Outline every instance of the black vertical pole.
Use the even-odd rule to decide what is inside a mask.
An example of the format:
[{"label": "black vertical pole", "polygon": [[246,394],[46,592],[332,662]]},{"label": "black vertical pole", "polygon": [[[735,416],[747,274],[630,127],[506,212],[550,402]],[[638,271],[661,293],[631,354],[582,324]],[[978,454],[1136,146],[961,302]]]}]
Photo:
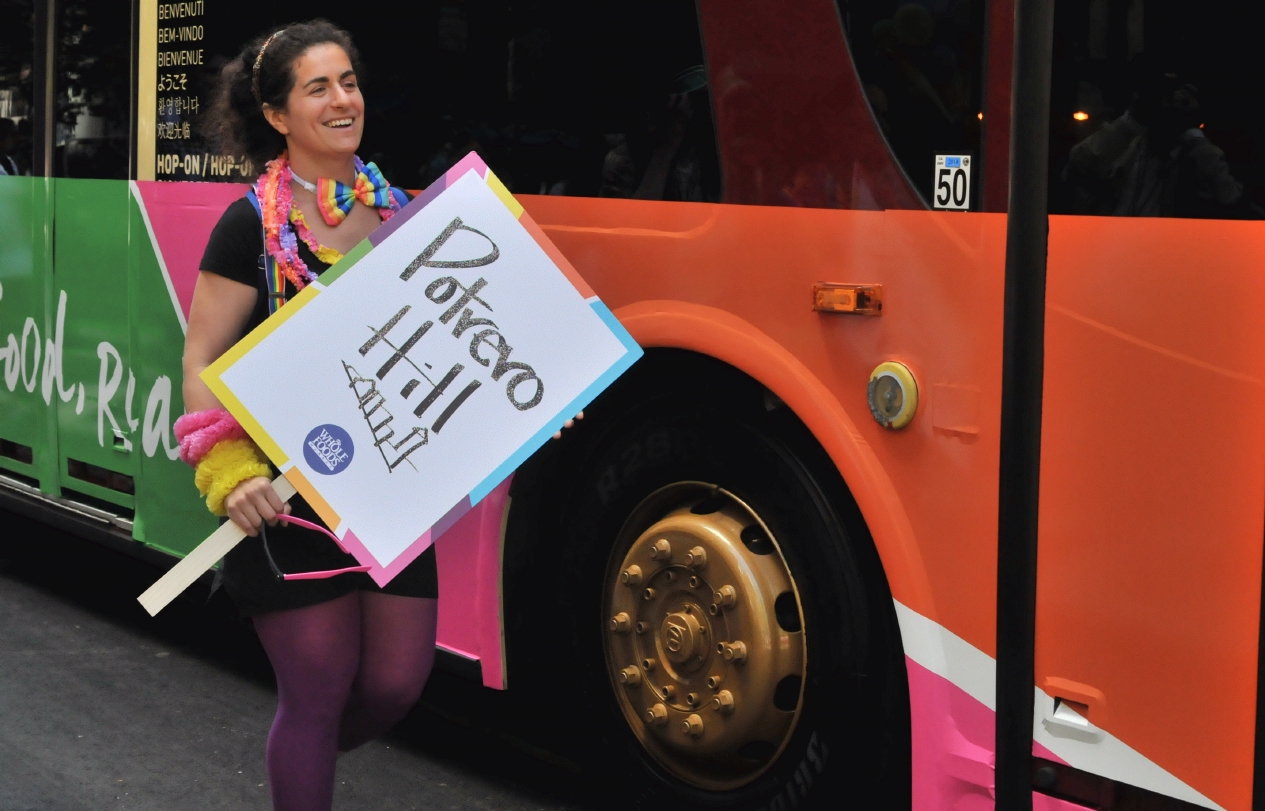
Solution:
[{"label": "black vertical pole", "polygon": [[132,0],[131,7],[129,78],[128,154],[128,177],[131,181],[137,179],[138,141],[138,98],[140,19],[140,0]]},{"label": "black vertical pole", "polygon": [[32,128],[33,153],[31,175],[48,177],[53,175],[53,162],[56,113],[54,101],[54,69],[56,30],[56,0],[37,0],[34,4],[34,38],[32,84],[33,107]]},{"label": "black vertical pole", "polygon": [[1010,183],[1006,256],[999,497],[996,699],[996,808],[1000,811],[1032,811],[1031,763],[1034,705],[1034,671],[1039,478],[1043,381],[1045,291],[1048,225],[1047,199],[1050,83],[1053,42],[1054,0],[1016,0],[1010,160]]}]

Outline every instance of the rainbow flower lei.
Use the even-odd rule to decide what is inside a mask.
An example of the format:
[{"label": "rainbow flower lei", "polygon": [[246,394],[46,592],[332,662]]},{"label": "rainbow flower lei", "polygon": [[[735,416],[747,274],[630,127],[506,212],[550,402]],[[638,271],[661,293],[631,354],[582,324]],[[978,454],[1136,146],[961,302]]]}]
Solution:
[{"label": "rainbow flower lei", "polygon": [[[268,162],[265,173],[260,176],[253,189],[260,204],[266,249],[280,272],[299,290],[317,278],[298,254],[298,239],[302,239],[316,257],[322,261],[331,264],[341,258],[341,253],[319,244],[307,225],[300,210],[294,207],[291,186],[291,172],[287,153],[283,153],[277,158]],[[378,212],[383,221],[388,220],[400,207],[394,196],[388,194],[389,208],[379,208]],[[355,163],[357,172],[364,171],[364,163],[356,156]]]}]

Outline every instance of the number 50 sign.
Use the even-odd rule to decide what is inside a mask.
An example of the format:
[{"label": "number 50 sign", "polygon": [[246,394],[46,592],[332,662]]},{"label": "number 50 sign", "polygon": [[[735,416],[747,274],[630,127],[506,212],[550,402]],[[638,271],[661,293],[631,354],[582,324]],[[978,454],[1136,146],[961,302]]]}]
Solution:
[{"label": "number 50 sign", "polygon": [[970,210],[970,195],[971,155],[941,155],[937,154],[935,160],[935,186],[933,194],[933,207],[937,209],[960,210]]}]

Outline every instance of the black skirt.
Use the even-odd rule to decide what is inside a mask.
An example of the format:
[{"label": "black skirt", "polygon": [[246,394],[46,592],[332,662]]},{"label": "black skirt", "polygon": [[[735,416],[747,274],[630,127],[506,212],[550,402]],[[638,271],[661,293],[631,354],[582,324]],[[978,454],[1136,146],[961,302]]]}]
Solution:
[{"label": "black skirt", "polygon": [[[246,538],[227,554],[222,564],[222,585],[242,616],[251,616],[274,611],[301,608],[329,601],[358,590],[412,597],[438,598],[438,582],[435,551],[433,544],[384,587],[378,587],[366,573],[348,573],[321,580],[279,581],[269,566],[261,538]],[[333,541],[317,531],[283,523],[267,528],[268,547],[277,566],[285,573],[335,569],[359,565],[354,557],[341,551]],[[326,526],[302,497],[297,495],[289,500],[294,516]]]}]

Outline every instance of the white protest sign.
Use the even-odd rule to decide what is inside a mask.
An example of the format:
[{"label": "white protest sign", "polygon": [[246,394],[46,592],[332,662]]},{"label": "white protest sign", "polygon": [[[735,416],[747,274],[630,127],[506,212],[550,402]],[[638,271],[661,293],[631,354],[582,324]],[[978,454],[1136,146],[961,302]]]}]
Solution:
[{"label": "white protest sign", "polygon": [[377,582],[384,585],[639,357],[642,351],[481,160],[472,153],[207,370],[202,378]]}]

